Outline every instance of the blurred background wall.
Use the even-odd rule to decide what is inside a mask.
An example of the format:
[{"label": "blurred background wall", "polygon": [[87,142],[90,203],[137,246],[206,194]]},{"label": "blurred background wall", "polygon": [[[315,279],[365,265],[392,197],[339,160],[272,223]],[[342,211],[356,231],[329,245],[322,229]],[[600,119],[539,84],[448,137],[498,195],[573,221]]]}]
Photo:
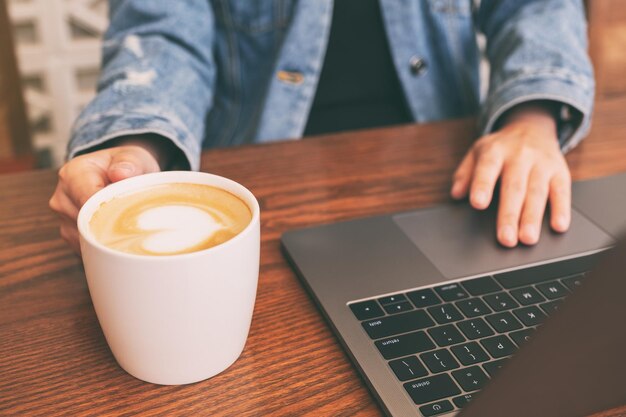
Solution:
[{"label": "blurred background wall", "polygon": [[62,163],[65,153],[65,148],[71,125],[80,110],[94,96],[100,64],[100,39],[107,26],[107,0],[0,0],[5,1],[8,8],[24,99],[26,104],[32,144],[39,165],[58,166]]}]

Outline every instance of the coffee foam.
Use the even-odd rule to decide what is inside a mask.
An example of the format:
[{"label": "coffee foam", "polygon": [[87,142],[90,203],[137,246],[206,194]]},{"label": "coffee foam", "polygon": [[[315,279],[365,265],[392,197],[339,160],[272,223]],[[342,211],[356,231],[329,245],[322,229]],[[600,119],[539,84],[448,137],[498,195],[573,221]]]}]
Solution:
[{"label": "coffee foam", "polygon": [[110,248],[130,253],[155,256],[187,253],[205,249],[222,243],[237,235],[250,223],[252,215],[247,205],[237,197],[224,190],[210,186],[195,184],[178,183],[153,186],[138,192],[122,195],[102,204],[95,213],[90,221],[90,229],[99,242]]},{"label": "coffee foam", "polygon": [[137,225],[141,230],[158,232],[148,236],[143,242],[143,246],[146,250],[156,253],[165,253],[178,252],[197,245],[208,239],[218,230],[225,226],[218,222],[208,213],[198,208],[178,205],[170,205],[150,209],[140,214],[137,219]]}]

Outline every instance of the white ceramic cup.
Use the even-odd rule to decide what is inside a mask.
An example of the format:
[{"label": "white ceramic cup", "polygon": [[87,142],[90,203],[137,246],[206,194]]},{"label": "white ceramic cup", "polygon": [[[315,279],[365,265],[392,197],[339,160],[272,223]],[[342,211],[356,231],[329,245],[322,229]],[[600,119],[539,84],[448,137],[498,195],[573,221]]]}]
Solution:
[{"label": "white ceramic cup", "polygon": [[[152,383],[168,385],[192,383],[212,377],[229,367],[240,355],[245,345],[252,317],[258,280],[260,247],[260,209],[257,201],[251,192],[241,185],[229,179],[205,173],[182,171],[171,171],[138,176],[109,185],[92,196],[84,205],[78,215],[81,251],[90,294],[102,329],[113,354],[122,368],[135,377]],[[226,190],[242,199],[252,211],[252,221],[243,231],[228,241],[208,249],[185,254],[166,256],[153,256],[129,254],[111,249],[98,242],[90,231],[89,221],[101,204],[121,194],[141,190],[153,185],[180,182],[209,185]]]}]

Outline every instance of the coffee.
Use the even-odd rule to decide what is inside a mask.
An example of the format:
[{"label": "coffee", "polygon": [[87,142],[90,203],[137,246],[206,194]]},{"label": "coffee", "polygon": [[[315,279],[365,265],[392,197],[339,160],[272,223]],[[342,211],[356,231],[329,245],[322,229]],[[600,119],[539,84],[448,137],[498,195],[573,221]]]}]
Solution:
[{"label": "coffee", "polygon": [[182,254],[204,250],[228,241],[242,231],[251,222],[252,216],[250,208],[238,197],[222,189],[206,185],[187,183],[170,183],[148,187],[136,192],[120,195],[100,205],[89,222],[90,230],[98,242],[112,249],[133,254],[159,256]]}]

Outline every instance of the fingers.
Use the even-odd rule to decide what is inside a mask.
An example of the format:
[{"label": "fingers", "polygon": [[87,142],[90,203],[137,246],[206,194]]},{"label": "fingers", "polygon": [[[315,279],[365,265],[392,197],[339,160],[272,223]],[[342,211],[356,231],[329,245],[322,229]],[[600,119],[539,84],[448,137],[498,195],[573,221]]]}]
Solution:
[{"label": "fingers", "polygon": [[467,194],[474,170],[475,160],[474,151],[470,150],[464,157],[454,175],[453,184],[451,190],[451,196],[456,199],[464,198]]},{"label": "fingers", "polygon": [[81,173],[74,182],[68,182],[66,176],[66,171],[63,172],[57,185],[55,192],[49,202],[49,206],[59,215],[60,221],[60,235],[76,253],[80,254],[79,235],[76,221],[80,207],[94,192],[103,187],[104,182],[101,177],[96,176],[92,173],[82,170],[75,171]]},{"label": "fingers", "polygon": [[[551,206],[551,228],[558,232],[566,232],[571,220],[571,179],[566,164],[556,169],[552,169],[536,163],[529,174],[521,168],[503,173],[503,180],[500,207],[498,215],[498,239],[501,244],[508,247],[516,246],[518,237],[520,242],[527,245],[535,245],[540,238],[541,228],[548,198]],[[526,185],[524,178],[529,178]],[[557,167],[561,163],[554,163]],[[515,226],[519,223],[519,229]]]},{"label": "fingers", "polygon": [[61,235],[78,254],[80,252],[78,232],[76,222],[79,210],[92,195],[110,183],[133,176],[160,170],[156,157],[145,148],[137,145],[129,145],[105,149],[77,157],[65,164],[59,172],[59,180],[54,193],[49,202],[49,206],[61,217],[60,231]]},{"label": "fingers", "polygon": [[107,171],[108,179],[112,182],[116,182],[131,177],[152,172],[156,172],[160,170],[158,163],[152,154],[138,146],[122,147],[112,155],[112,159]]},{"label": "fingers", "polygon": [[49,202],[50,208],[57,213],[60,218],[60,233],[62,238],[67,241],[70,246],[75,252],[80,253],[78,233],[76,221],[79,210],[89,197],[107,184],[106,172],[102,167],[108,165],[110,158],[104,153],[95,154],[78,157],[64,165],[59,171],[59,177],[56,189]]},{"label": "fingers", "polygon": [[526,245],[533,245],[537,243],[539,239],[549,191],[550,176],[549,173],[539,167],[535,166],[530,174],[526,195],[520,222],[519,240]]},{"label": "fingers", "polygon": [[79,209],[76,205],[67,195],[63,189],[63,185],[60,183],[58,183],[55,191],[49,202],[49,205],[52,210],[56,212],[59,216],[74,220],[77,218]]},{"label": "fingers", "polygon": [[482,210],[488,207],[492,199],[494,188],[501,173],[504,161],[504,156],[496,147],[490,146],[489,148],[482,150],[477,158],[472,179],[470,193],[470,203],[474,208]]},{"label": "fingers", "polygon": [[72,200],[79,210],[89,198],[95,193],[108,184],[102,172],[84,168],[76,171],[74,177],[70,180],[64,182],[68,195]]},{"label": "fingers", "polygon": [[59,215],[60,221],[60,235],[70,246],[76,253],[80,253],[79,240],[76,220],[79,210],[73,202],[62,189],[61,183],[59,183],[55,192],[49,202],[49,206]]},{"label": "fingers", "polygon": [[523,161],[518,161],[504,169],[502,175],[501,191],[497,222],[497,238],[500,243],[507,247],[513,247],[517,245],[518,241],[519,226],[520,216],[525,198],[531,165]]},{"label": "fingers", "polygon": [[571,220],[571,178],[568,170],[566,168],[555,175],[550,182],[549,189],[549,197],[551,209],[551,226],[554,231],[563,233],[568,230]]},{"label": "fingers", "polygon": [[513,118],[503,124],[497,132],[483,137],[476,142],[455,173],[454,182],[451,192],[452,196],[458,198],[463,196],[467,191],[467,184],[469,180],[470,202],[474,208],[483,209],[488,206],[493,198],[493,190],[499,177],[501,182],[500,202],[497,219],[497,239],[505,247],[515,247],[519,241],[528,245],[536,244],[540,236],[542,222],[549,199],[551,210],[551,227],[558,232],[563,232],[568,229],[571,219],[571,180],[566,162],[561,152],[554,122],[551,113],[542,111],[524,112],[524,117]]},{"label": "fingers", "polygon": [[81,254],[80,248],[79,233],[77,227],[76,222],[66,218],[62,218],[60,224],[60,234],[63,239],[67,242],[74,252]]}]

